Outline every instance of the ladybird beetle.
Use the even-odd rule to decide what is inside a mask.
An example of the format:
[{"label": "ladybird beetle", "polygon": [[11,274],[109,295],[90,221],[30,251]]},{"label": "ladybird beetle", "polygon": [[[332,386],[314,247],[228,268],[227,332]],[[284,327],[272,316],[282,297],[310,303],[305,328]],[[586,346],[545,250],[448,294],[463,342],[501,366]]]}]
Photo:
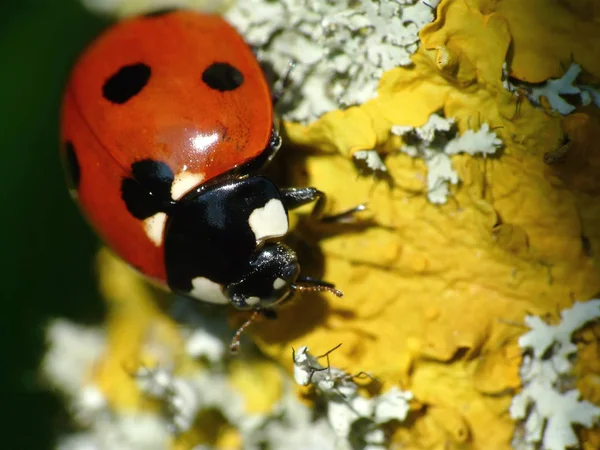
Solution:
[{"label": "ladybird beetle", "polygon": [[76,63],[65,91],[62,112],[62,157],[70,182],[71,191],[82,211],[98,234],[120,257],[143,274],[159,282],[173,292],[212,303],[231,304],[237,308],[274,316],[273,308],[300,290],[325,290],[341,295],[330,283],[301,276],[296,252],[277,240],[288,233],[288,210],[316,201],[315,213],[321,212],[325,195],[315,188],[280,188],[260,172],[282,145],[275,124],[273,100],[267,80],[253,52],[238,33],[220,17],[188,11],[171,12],[137,17],[119,22],[95,40]]}]

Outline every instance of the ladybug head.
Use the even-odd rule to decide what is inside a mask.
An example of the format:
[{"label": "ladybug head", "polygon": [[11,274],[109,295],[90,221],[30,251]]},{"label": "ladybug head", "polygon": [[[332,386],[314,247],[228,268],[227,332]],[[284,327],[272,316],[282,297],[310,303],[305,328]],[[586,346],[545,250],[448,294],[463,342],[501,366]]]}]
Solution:
[{"label": "ladybug head", "polygon": [[295,251],[280,243],[270,243],[263,247],[251,264],[253,271],[240,282],[229,284],[226,290],[226,294],[232,303],[239,309],[267,311],[289,299],[295,292],[326,291],[340,297],[344,295],[331,284],[321,280],[308,277],[299,277],[300,268]]},{"label": "ladybug head", "polygon": [[268,309],[288,299],[296,288],[296,282],[300,269],[295,252],[283,244],[277,243],[268,243],[263,246],[250,263],[251,271],[241,281],[229,284],[226,289],[226,295],[238,309]]}]

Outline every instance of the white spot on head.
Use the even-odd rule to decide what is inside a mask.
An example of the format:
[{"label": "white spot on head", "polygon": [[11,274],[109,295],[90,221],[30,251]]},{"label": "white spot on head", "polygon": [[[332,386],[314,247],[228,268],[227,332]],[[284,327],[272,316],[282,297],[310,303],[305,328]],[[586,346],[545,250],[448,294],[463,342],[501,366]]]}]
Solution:
[{"label": "white spot on head", "polygon": [[276,290],[278,290],[286,285],[286,281],[281,278],[276,278],[273,283],[273,288]]},{"label": "white spot on head", "polygon": [[264,207],[255,209],[250,215],[248,222],[250,227],[255,235],[256,242],[260,242],[269,238],[284,236],[288,230],[288,217],[281,201],[277,199],[271,199]]},{"label": "white spot on head", "polygon": [[220,304],[229,304],[229,299],[224,294],[221,285],[210,280],[204,277],[198,277],[191,280],[193,288],[188,294],[199,300],[211,303]]},{"label": "white spot on head", "polygon": [[256,304],[260,303],[260,298],[256,296],[251,296],[245,299],[246,304],[250,305],[251,306],[258,305]]},{"label": "white spot on head", "polygon": [[171,187],[171,196],[174,200],[178,200],[185,194],[198,185],[204,180],[205,176],[203,173],[197,173],[182,171],[175,176],[173,183]]},{"label": "white spot on head", "polygon": [[159,212],[148,218],[143,221],[144,230],[147,236],[156,246],[160,246],[163,241],[163,235],[167,216],[164,212]]}]

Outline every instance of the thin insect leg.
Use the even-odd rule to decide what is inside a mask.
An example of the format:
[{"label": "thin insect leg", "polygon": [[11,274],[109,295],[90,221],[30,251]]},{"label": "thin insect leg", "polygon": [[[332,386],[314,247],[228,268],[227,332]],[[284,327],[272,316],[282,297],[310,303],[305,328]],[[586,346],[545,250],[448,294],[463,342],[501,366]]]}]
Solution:
[{"label": "thin insect leg", "polygon": [[378,381],[377,379],[367,372],[363,371],[361,371],[354,375],[352,375],[352,378],[358,379],[365,378],[365,377],[370,379],[374,381]]},{"label": "thin insect leg", "polygon": [[334,347],[333,348],[329,350],[325,353],[319,356],[316,356],[316,359],[320,359],[327,356],[342,346],[342,343],[340,343]]},{"label": "thin insect leg", "polygon": [[312,379],[315,373],[324,371],[328,369],[327,367],[319,368],[317,368],[310,366],[307,367],[310,369],[310,374],[308,379],[308,383],[311,384],[312,384]]},{"label": "thin insect leg", "polygon": [[308,276],[298,276],[297,281],[314,285],[333,288],[336,286],[334,284],[324,281],[314,277]]},{"label": "thin insect leg", "polygon": [[312,217],[326,223],[341,222],[351,218],[355,213],[366,209],[366,204],[361,204],[340,213],[334,215],[324,216],[323,214],[326,202],[326,194],[318,189],[310,187],[304,188],[286,188],[280,190],[282,201],[288,210],[292,210],[312,202],[316,202],[311,213]]}]

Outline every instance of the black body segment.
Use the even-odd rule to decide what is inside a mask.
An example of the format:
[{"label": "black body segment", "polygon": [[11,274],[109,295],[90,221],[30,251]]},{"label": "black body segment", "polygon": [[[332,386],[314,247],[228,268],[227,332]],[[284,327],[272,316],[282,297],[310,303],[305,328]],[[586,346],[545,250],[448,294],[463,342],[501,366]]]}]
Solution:
[{"label": "black body segment", "polygon": [[221,182],[209,187],[201,188],[184,196],[170,212],[165,231],[165,259],[168,286],[174,291],[186,293],[192,289],[192,280],[200,276],[222,285],[226,285],[243,279],[245,274],[250,270],[257,244],[255,235],[249,224],[250,215],[256,210],[264,207],[271,199],[280,200],[279,189],[268,179],[260,176]]}]

